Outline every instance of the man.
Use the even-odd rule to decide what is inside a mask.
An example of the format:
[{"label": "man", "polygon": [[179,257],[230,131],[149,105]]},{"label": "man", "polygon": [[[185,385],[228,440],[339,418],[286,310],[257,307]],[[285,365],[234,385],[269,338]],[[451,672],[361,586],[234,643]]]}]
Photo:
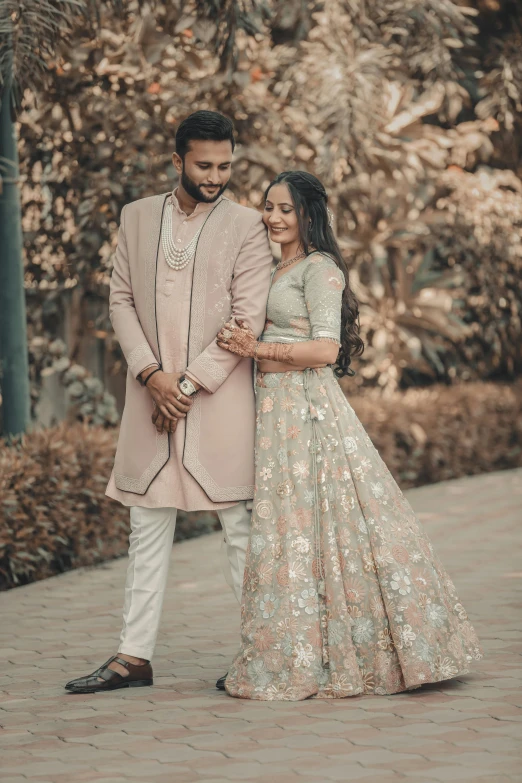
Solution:
[{"label": "man", "polygon": [[245,320],[258,336],[264,325],[272,259],[261,214],[222,197],[230,178],[234,143],[232,121],[217,112],[199,111],[185,119],[178,128],[173,162],[181,182],[174,192],[143,199],[124,206],[111,284],[110,317],[128,364],[126,397],[114,468],[106,493],[130,508],[131,536],[119,653],[90,675],[69,682],[65,688],[77,694],[153,683],[151,661],[158,629],[174,533],[177,510],[217,510],[223,529],[231,584],[240,600],[254,486],[254,444],[255,410],[251,360],[241,359],[218,347],[215,337],[229,317]]}]

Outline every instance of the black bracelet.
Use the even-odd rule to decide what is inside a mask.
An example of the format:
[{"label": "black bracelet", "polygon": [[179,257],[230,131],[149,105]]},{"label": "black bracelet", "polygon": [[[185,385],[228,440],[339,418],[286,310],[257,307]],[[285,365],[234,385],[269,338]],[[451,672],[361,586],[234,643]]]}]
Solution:
[{"label": "black bracelet", "polygon": [[143,382],[143,386],[146,386],[151,377],[156,373],[162,370],[162,368],[163,367],[159,366],[151,372]]}]

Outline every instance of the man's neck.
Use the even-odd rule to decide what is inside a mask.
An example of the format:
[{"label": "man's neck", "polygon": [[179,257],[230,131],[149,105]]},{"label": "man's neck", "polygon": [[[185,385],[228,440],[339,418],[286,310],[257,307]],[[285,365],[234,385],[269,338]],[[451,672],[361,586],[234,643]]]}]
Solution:
[{"label": "man's neck", "polygon": [[175,191],[178,202],[181,210],[187,215],[191,215],[196,208],[199,202],[189,195],[184,189],[182,185],[179,185]]}]

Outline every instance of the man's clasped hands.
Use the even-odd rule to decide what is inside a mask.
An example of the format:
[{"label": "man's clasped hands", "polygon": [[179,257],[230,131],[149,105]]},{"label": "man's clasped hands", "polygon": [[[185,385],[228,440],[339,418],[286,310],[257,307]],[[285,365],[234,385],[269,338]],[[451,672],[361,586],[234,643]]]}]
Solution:
[{"label": "man's clasped hands", "polygon": [[[149,367],[142,372],[141,377],[150,393],[154,403],[154,410],[152,416],[152,421],[158,433],[174,433],[177,427],[178,421],[186,416],[194,402],[194,397],[189,397],[183,394],[179,386],[179,381],[185,373],[168,373],[161,371],[157,372],[157,367]],[[242,356],[248,355],[244,348],[245,339],[255,344],[255,336],[243,321],[237,320],[236,323],[227,322],[220,332],[217,339],[218,345],[229,352]],[[189,378],[198,391],[201,387],[194,378]],[[150,380],[146,380],[150,374]]]}]

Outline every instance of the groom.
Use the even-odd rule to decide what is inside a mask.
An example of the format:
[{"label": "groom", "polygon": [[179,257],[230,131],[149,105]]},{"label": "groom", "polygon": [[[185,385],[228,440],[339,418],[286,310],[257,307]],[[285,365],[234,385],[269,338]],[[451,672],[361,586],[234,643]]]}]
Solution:
[{"label": "groom", "polygon": [[173,540],[177,511],[216,510],[223,528],[229,581],[240,601],[254,487],[254,448],[255,406],[251,363],[217,347],[216,337],[224,323],[232,317],[244,320],[258,337],[264,325],[272,258],[261,215],[222,196],[230,177],[235,142],[232,121],[217,112],[199,111],[186,118],[178,128],[173,159],[180,183],[175,191],[136,201],[123,207],[110,293],[110,318],[128,364],[126,397],[114,467],[106,494],[130,508],[130,546],[123,612],[123,625],[118,653],[90,675],[70,681],[65,687],[74,694],[153,684],[151,661],[157,636]]}]

